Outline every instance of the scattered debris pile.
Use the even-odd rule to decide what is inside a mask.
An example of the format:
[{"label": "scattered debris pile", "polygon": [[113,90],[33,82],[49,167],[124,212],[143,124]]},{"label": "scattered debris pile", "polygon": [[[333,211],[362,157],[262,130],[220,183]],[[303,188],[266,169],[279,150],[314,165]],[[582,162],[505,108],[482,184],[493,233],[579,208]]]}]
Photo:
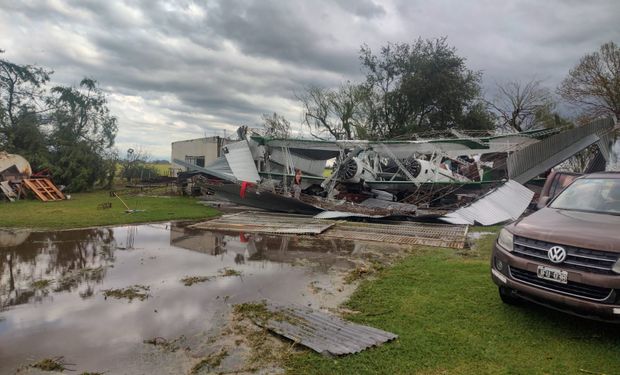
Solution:
[{"label": "scattered debris pile", "polygon": [[0,151],[0,200],[7,199],[11,202],[26,198],[26,190],[31,191],[37,199],[45,202],[50,201],[62,200],[66,198],[57,186],[44,174],[33,174],[29,162],[21,156]]},{"label": "scattered debris pile", "polygon": [[205,182],[205,191],[237,204],[273,211],[309,215],[323,214],[330,218],[389,218],[428,221],[432,215],[434,221],[489,225],[497,224],[520,216],[531,202],[532,197],[540,191],[545,176],[550,170],[588,147],[595,145],[602,162],[596,164],[600,170],[609,158],[611,141],[618,126],[613,118],[602,118],[576,128],[537,129],[518,133],[478,137],[455,132],[447,137],[431,139],[418,136],[413,140],[336,140],[278,139],[251,132],[245,127],[238,129],[239,140],[222,146],[222,156],[206,166],[196,166],[177,159],[172,161],[219,183]]},{"label": "scattered debris pile", "polygon": [[214,231],[252,233],[284,234],[299,235],[315,235],[326,238],[374,241],[386,243],[448,247],[462,249],[465,244],[468,229],[468,225],[453,225],[398,221],[385,224],[358,222],[336,221],[308,216],[246,211],[240,213],[225,215],[219,218],[196,224],[189,227],[193,228]]}]

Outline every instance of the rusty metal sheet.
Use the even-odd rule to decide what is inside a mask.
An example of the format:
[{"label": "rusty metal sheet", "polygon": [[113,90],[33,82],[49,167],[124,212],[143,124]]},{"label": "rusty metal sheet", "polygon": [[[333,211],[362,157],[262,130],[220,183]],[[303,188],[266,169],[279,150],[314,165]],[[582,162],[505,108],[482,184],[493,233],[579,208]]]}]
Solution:
[{"label": "rusty metal sheet", "polygon": [[327,355],[341,355],[357,353],[374,346],[396,339],[398,335],[371,327],[353,323],[308,307],[293,305],[282,305],[267,301],[265,305],[269,311],[277,313],[278,317],[265,320],[254,320],[255,323],[295,342],[303,345],[319,353]]}]

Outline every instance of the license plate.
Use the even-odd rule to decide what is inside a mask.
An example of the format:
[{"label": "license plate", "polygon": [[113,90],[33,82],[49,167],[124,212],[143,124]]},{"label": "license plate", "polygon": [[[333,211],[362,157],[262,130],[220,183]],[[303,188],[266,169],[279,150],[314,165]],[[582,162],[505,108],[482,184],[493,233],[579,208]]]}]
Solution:
[{"label": "license plate", "polygon": [[545,266],[538,266],[537,272],[537,276],[542,279],[548,280],[564,284],[567,284],[567,275],[568,275],[567,271],[563,271],[558,269]]}]

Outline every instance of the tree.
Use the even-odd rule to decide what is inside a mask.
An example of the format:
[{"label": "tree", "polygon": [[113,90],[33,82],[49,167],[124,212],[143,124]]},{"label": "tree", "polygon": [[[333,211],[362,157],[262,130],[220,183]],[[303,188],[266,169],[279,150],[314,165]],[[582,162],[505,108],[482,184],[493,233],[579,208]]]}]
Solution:
[{"label": "tree", "polygon": [[157,170],[153,166],[149,164],[151,157],[148,152],[140,147],[136,147],[135,149],[131,148],[127,150],[126,157],[121,162],[121,169],[120,174],[122,178],[125,178],[128,183],[133,180],[150,178],[158,176]]},{"label": "tree", "polygon": [[591,118],[602,116],[614,115],[620,120],[620,48],[613,42],[609,42],[602,45],[598,51],[585,55],[574,68],[570,70],[568,75],[561,83],[557,90],[558,94],[566,101],[584,109],[587,115]]},{"label": "tree", "polygon": [[263,120],[263,126],[265,130],[265,136],[276,138],[290,138],[290,122],[283,117],[274,112],[272,115],[267,114],[263,114],[262,118]]},{"label": "tree", "polygon": [[110,114],[104,93],[98,88],[95,80],[86,78],[80,82],[79,88],[58,86],[51,89],[52,96],[47,102],[53,109],[49,120],[52,127],[51,138],[52,161],[51,165],[54,176],[58,183],[65,184],[72,191],[79,191],[91,188],[97,182],[104,183],[110,180],[110,174],[114,174],[114,168],[106,159],[114,142],[117,131],[117,119]]},{"label": "tree", "polygon": [[366,71],[366,81],[365,86],[368,91],[369,104],[369,128],[376,138],[389,138],[401,136],[410,136],[413,132],[454,127],[458,128],[469,107],[473,107],[479,96],[481,73],[467,69],[464,58],[457,56],[454,48],[448,46],[445,37],[427,41],[419,38],[414,44],[386,44],[376,56],[367,45],[362,46],[360,53],[361,64]]},{"label": "tree", "polygon": [[326,133],[328,136],[337,140],[344,139],[353,139],[364,130],[366,118],[364,108],[366,97],[366,90],[361,86],[348,82],[335,89],[327,89],[315,86],[308,87],[305,93],[299,97],[303,107],[303,120],[310,128],[313,135],[318,138],[324,138]]},{"label": "tree", "polygon": [[[51,72],[40,67],[31,65],[20,65],[0,58],[0,147],[14,153],[19,153],[32,161],[34,166],[46,159],[45,136],[42,131],[40,115],[47,110],[44,99],[45,95],[45,85],[49,81]],[[0,53],[5,52],[0,49]]]},{"label": "tree", "polygon": [[505,130],[520,132],[540,127],[550,127],[551,122],[549,116],[553,116],[553,112],[555,105],[549,90],[541,85],[541,81],[533,79],[525,83],[517,81],[513,81],[497,85],[498,92],[494,100],[489,103],[496,112],[498,120],[498,126]]}]

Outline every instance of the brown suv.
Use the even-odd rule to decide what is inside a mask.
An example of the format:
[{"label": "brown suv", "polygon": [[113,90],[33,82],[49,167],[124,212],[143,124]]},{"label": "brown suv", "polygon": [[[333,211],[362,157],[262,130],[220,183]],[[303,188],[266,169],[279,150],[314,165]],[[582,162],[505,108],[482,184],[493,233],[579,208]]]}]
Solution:
[{"label": "brown suv", "polygon": [[620,322],[620,172],[590,174],[577,179],[544,207],[531,215],[505,226],[500,232],[492,253],[491,264],[492,279],[499,287],[499,293],[503,302],[512,304],[526,300],[585,317]]}]

